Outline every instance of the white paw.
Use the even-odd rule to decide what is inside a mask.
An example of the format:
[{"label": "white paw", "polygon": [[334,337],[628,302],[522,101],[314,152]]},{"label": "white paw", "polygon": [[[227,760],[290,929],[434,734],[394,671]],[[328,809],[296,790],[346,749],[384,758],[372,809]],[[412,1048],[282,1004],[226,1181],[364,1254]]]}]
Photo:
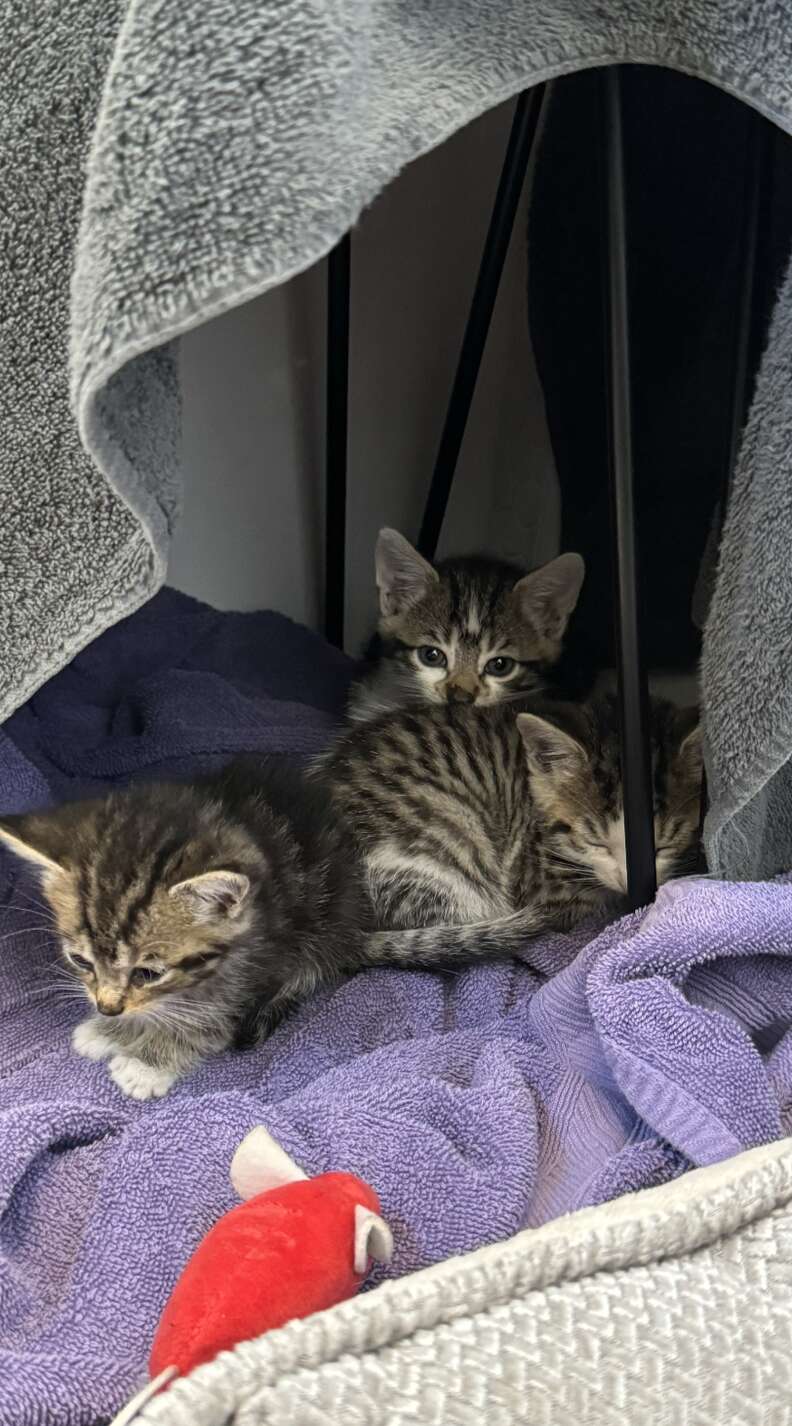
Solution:
[{"label": "white paw", "polygon": [[71,1041],[73,1050],[78,1054],[95,1061],[105,1059],[113,1053],[114,1047],[111,1040],[105,1034],[100,1024],[92,1017],[76,1026],[73,1032]]},{"label": "white paw", "polygon": [[166,1094],[178,1077],[175,1073],[147,1065],[135,1057],[116,1053],[111,1060],[109,1066],[110,1077],[123,1093],[130,1097],[142,1100],[161,1097]]}]

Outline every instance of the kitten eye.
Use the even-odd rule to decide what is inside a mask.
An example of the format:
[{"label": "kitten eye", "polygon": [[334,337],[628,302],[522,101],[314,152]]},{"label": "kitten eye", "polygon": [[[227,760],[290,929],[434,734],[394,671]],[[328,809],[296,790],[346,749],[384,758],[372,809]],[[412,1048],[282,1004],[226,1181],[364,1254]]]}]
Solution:
[{"label": "kitten eye", "polygon": [[418,650],[419,661],[425,666],[432,668],[442,668],[447,666],[447,660],[446,656],[441,649],[435,646],[421,646]]},{"label": "kitten eye", "polygon": [[514,669],[516,664],[516,660],[507,656],[498,656],[488,660],[483,671],[485,675],[491,676],[497,678],[503,678],[509,675]]},{"label": "kitten eye", "polygon": [[130,979],[130,984],[136,987],[141,987],[162,977],[163,971],[148,967],[138,967],[131,972]]},{"label": "kitten eye", "polygon": [[77,968],[83,971],[93,972],[93,964],[86,958],[77,954],[70,953],[69,958],[72,964]]}]

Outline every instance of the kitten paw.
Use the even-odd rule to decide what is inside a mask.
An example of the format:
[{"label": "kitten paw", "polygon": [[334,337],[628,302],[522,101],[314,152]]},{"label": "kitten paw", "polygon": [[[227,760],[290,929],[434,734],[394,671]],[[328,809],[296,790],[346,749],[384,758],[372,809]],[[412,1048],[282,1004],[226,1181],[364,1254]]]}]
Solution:
[{"label": "kitten paw", "polygon": [[147,1065],[138,1059],[131,1056],[117,1054],[111,1059],[109,1067],[110,1077],[124,1094],[135,1099],[144,1100],[162,1097],[167,1093],[178,1077],[174,1072]]},{"label": "kitten paw", "polygon": [[71,1041],[73,1050],[80,1055],[95,1061],[99,1061],[107,1058],[114,1052],[114,1046],[94,1016],[76,1026],[73,1032]]}]

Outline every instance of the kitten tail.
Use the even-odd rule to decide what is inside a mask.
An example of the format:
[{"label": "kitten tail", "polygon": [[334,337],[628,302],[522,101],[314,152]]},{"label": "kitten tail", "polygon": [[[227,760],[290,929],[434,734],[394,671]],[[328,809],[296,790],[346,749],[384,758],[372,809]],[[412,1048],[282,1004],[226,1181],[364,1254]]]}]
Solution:
[{"label": "kitten tail", "polygon": [[486,922],[379,931],[365,936],[360,955],[363,965],[382,966],[441,968],[464,960],[469,963],[509,958],[523,950],[526,940],[541,933],[560,928],[560,922],[545,908],[523,908],[508,916]]}]

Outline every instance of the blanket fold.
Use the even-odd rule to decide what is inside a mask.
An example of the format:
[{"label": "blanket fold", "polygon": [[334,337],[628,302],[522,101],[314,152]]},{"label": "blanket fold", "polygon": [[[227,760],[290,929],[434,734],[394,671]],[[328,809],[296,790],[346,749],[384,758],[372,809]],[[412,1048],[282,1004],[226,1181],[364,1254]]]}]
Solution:
[{"label": "blanket fold", "polygon": [[[792,1130],[792,885],[727,886],[710,879],[690,879],[662,889],[655,908],[604,929],[549,936],[530,950],[546,976],[518,961],[447,974],[369,971],[315,996],[255,1050],[210,1060],[159,1102],[126,1100],[99,1065],[73,1055],[69,1034],[86,1009],[63,992],[53,973],[57,950],[34,883],[5,852],[0,859],[0,1419],[4,1426],[89,1426],[110,1416],[141,1381],[155,1325],[181,1266],[218,1215],[234,1204],[227,1172],[235,1149],[250,1128],[261,1122],[309,1174],[347,1168],[373,1183],[395,1236],[391,1277],[467,1252],[574,1209],[668,1180]],[[352,664],[310,634],[276,615],[222,615],[167,590],[108,632],[9,720],[0,739],[2,811],[121,783],[134,774],[183,772],[252,748],[304,754],[323,746],[344,698]]]},{"label": "blanket fold", "polygon": [[[178,338],[184,331],[272,287],[321,259],[402,167],[487,109],[532,84],[575,69],[620,62],[660,64],[702,77],[751,103],[786,131],[792,130],[792,7],[641,0],[519,0],[446,0],[428,7],[377,0],[316,6],[308,0],[220,0],[208,6],[182,0],[47,0],[37,7],[10,6],[0,33],[6,99],[0,121],[5,201],[0,212],[0,508],[0,717],[6,716],[101,630],[142,604],[162,582],[181,486]],[[787,656],[792,532],[788,382],[792,295],[782,290],[740,464],[705,642],[703,676],[711,811],[706,836],[712,867],[727,875],[767,875],[792,864],[788,751],[792,743],[792,677]],[[71,411],[65,378],[69,328]]]}]

